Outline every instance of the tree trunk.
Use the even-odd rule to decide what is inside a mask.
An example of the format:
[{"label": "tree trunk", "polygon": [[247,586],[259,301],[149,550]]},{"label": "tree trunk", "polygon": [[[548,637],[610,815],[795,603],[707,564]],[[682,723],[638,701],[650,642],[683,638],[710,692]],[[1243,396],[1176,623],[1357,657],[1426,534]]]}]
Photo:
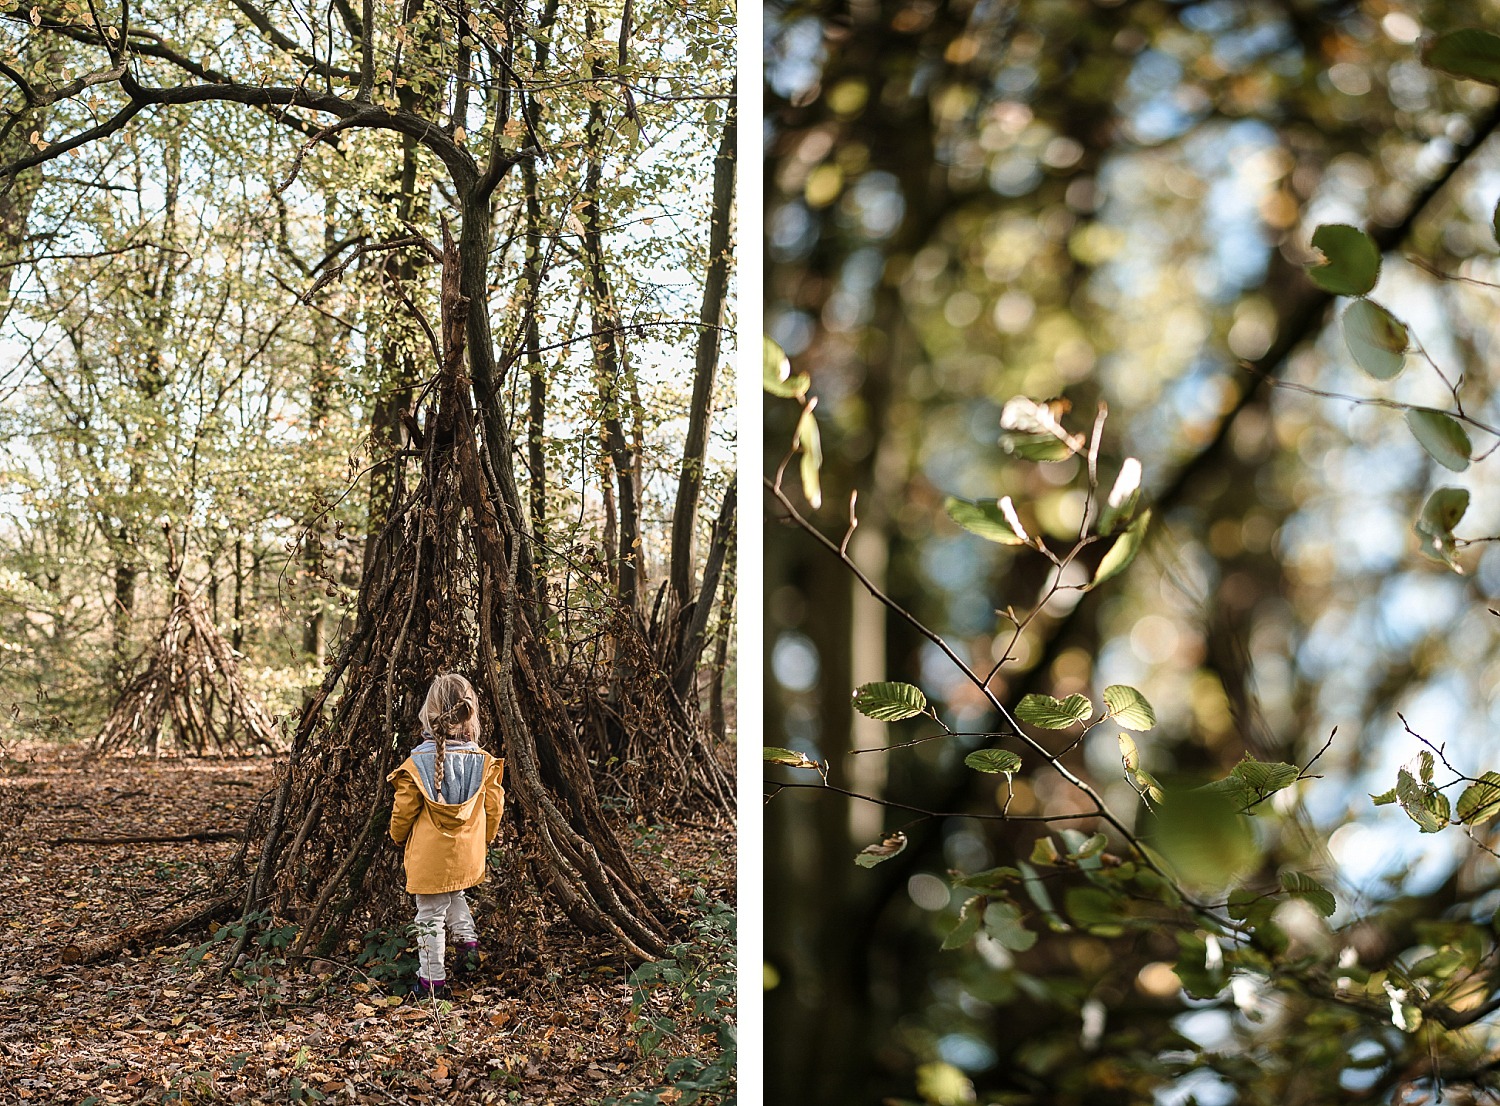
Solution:
[{"label": "tree trunk", "polygon": [[736,132],[736,108],[731,100],[715,163],[707,273],[700,310],[700,321],[689,422],[676,493],[672,523],[668,587],[673,603],[668,612],[681,611],[691,600],[695,527],[701,490],[713,391],[720,350],[720,329],[724,316],[730,269],[730,229],[734,199]]},{"label": "tree trunk", "polygon": [[[635,613],[640,604],[642,540],[639,518],[641,484],[640,457],[625,434],[624,423],[629,394],[634,390],[634,380],[627,380],[621,352],[621,320],[610,284],[603,252],[599,196],[602,185],[602,155],[600,151],[606,121],[601,99],[590,102],[588,125],[588,153],[581,212],[583,252],[591,303],[595,381],[601,405],[600,423],[604,448],[611,460],[617,487],[617,598],[626,612]],[[598,31],[592,8],[585,18],[591,40]],[[606,74],[601,60],[592,66],[595,79],[602,83]]]}]

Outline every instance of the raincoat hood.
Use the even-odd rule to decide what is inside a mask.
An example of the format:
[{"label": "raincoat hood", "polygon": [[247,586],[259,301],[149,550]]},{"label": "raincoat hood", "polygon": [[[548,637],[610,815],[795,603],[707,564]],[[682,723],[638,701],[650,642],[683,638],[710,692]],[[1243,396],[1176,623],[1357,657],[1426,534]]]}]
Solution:
[{"label": "raincoat hood", "polygon": [[472,743],[448,743],[445,753],[443,796],[457,802],[434,801],[433,795],[435,749],[429,742],[419,746],[388,778],[396,788],[389,835],[398,845],[403,845],[408,893],[435,894],[472,887],[484,878],[486,846],[498,832],[504,805],[503,761],[493,757]]}]

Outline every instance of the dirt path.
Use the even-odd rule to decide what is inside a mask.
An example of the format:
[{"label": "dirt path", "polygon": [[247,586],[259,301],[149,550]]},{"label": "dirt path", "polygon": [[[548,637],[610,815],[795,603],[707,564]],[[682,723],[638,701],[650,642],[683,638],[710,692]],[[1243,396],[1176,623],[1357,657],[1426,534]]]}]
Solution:
[{"label": "dirt path", "polygon": [[[75,751],[42,747],[16,751],[0,781],[0,845],[9,854],[0,881],[0,1103],[421,1102],[588,1103],[660,1085],[663,1065],[675,1055],[711,1056],[716,1049],[668,987],[652,995],[652,1011],[673,1016],[684,1031],[643,1058],[626,965],[606,944],[583,941],[559,918],[538,908],[522,924],[527,934],[510,966],[488,960],[446,1006],[393,994],[378,963],[322,962],[311,972],[289,973],[272,964],[279,950],[262,950],[232,978],[213,955],[195,964],[190,954],[209,937],[202,931],[92,965],[63,964],[65,951],[204,897],[214,870],[238,849],[233,839],[124,844],[55,844],[65,837],[168,836],[238,829],[271,784],[271,762],[263,760],[164,760],[112,758],[89,764]],[[732,899],[734,861],[729,832],[640,826],[638,848],[666,894],[684,906],[697,886],[714,898]],[[482,935],[485,928],[484,893],[475,896]]]}]

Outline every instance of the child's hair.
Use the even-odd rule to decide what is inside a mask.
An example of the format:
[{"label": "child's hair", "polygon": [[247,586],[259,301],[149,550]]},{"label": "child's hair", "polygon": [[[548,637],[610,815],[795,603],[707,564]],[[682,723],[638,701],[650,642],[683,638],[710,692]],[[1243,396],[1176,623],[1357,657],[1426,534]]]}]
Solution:
[{"label": "child's hair", "polygon": [[435,744],[434,799],[441,803],[447,739],[457,739],[478,742],[480,731],[477,699],[473,688],[466,678],[456,673],[443,673],[434,678],[419,713],[419,720],[424,732],[430,734]]}]

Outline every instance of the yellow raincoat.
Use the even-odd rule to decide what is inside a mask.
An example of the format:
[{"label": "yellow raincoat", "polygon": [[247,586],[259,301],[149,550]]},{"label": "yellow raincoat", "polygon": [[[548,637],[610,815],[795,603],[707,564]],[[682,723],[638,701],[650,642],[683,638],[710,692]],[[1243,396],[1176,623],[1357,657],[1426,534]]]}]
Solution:
[{"label": "yellow raincoat", "polygon": [[504,807],[503,761],[476,748],[447,750],[448,761],[461,756],[484,756],[483,784],[468,800],[454,804],[433,801],[423,784],[420,774],[411,756],[386,778],[395,784],[395,797],[389,829],[392,840],[405,847],[406,891],[413,894],[437,894],[474,887],[484,879],[486,846],[496,837]]}]

